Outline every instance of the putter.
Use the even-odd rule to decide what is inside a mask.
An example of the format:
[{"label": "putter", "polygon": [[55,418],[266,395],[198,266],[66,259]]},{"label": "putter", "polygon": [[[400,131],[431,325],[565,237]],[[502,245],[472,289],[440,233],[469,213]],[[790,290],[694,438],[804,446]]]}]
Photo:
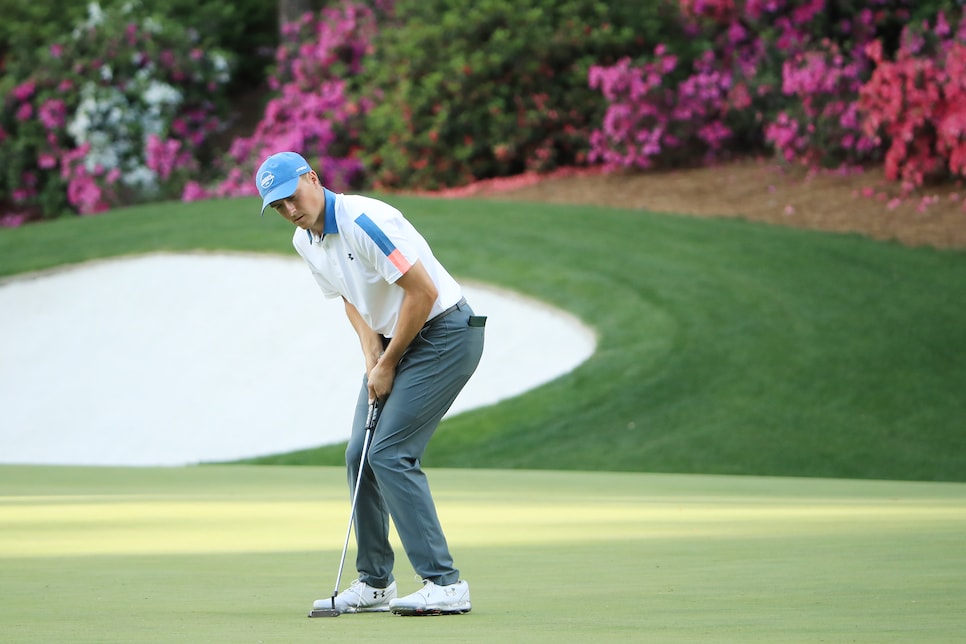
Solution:
[{"label": "putter", "polygon": [[365,461],[371,437],[375,429],[381,409],[378,400],[370,402],[366,423],[366,428],[361,458],[351,502],[350,515],[333,594],[331,595],[331,608],[313,608],[307,616],[311,618],[322,617],[337,617],[342,613],[335,606],[335,600],[338,595],[351,532],[354,521],[355,511]]}]

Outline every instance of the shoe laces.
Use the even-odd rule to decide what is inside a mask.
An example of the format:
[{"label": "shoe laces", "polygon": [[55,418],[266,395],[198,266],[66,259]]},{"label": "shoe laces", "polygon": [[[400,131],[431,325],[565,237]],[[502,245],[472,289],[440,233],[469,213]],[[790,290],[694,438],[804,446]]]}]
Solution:
[{"label": "shoe laces", "polygon": [[428,597],[434,588],[438,589],[447,596],[454,596],[456,592],[455,584],[448,586],[442,586],[428,579],[422,578],[418,575],[416,575],[415,579],[423,583],[423,588],[416,592],[427,597]]},{"label": "shoe laces", "polygon": [[415,579],[423,584],[422,588],[417,592],[420,594],[427,594],[432,591],[433,587],[438,586],[429,579],[423,578],[416,574]]}]

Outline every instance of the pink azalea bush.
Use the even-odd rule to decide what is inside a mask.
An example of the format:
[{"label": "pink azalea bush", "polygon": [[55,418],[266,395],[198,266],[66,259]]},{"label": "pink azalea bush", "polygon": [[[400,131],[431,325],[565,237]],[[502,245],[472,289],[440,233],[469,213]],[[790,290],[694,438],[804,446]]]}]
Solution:
[{"label": "pink azalea bush", "polygon": [[958,30],[954,30],[942,12],[934,21],[908,26],[903,30],[900,47],[893,61],[884,56],[881,41],[868,45],[867,52],[876,65],[870,80],[861,90],[858,104],[864,130],[868,136],[881,137],[886,147],[885,170],[888,179],[901,181],[906,193],[932,179],[943,179],[953,176],[966,177],[966,9],[960,17]]},{"label": "pink azalea bush", "polygon": [[666,76],[676,69],[679,60],[660,44],[655,50],[655,60],[634,68],[627,57],[610,67],[590,67],[589,86],[599,90],[612,103],[604,118],[603,127],[591,134],[591,161],[600,161],[609,166],[649,168],[657,157],[667,161],[676,149],[685,155],[702,148],[711,159],[724,147],[732,132],[723,120],[732,79],[731,74],[716,68],[712,53],[708,52],[694,63],[694,73],[676,86],[666,83]]},{"label": "pink azalea bush", "polygon": [[707,42],[705,53],[695,58],[682,78],[678,56],[665,45],[656,47],[654,57],[636,64],[626,59],[613,66],[593,66],[587,78],[591,87],[600,89],[609,104],[605,118],[592,137],[591,159],[613,166],[643,168],[697,158],[716,159],[726,152],[754,151],[767,144],[785,161],[819,165],[855,164],[874,159],[879,145],[863,128],[855,99],[872,66],[864,50],[887,18],[905,19],[909,12],[901,7],[884,10],[887,0],[873,0],[863,10],[839,6],[841,18],[831,26],[826,24],[829,8],[826,0],[680,0],[681,11],[696,42]]},{"label": "pink azalea bush", "polygon": [[364,116],[371,107],[373,100],[359,96],[349,81],[361,73],[363,60],[372,50],[371,41],[377,27],[373,12],[365,6],[354,2],[346,2],[337,6],[327,7],[317,14],[307,13],[298,21],[285,26],[275,60],[276,66],[270,77],[270,86],[274,93],[252,135],[236,139],[222,162],[228,170],[223,180],[207,188],[196,182],[188,183],[181,197],[187,201],[214,196],[249,196],[257,194],[253,178],[258,165],[270,154],[286,150],[299,151],[308,159],[324,183],[336,189],[357,185],[363,176],[363,166],[358,157],[357,143]]},{"label": "pink azalea bush", "polygon": [[10,68],[8,78],[20,78],[5,97],[0,125],[0,214],[9,225],[40,215],[55,216],[68,211],[84,214],[97,213],[117,204],[165,197],[172,190],[179,190],[186,174],[198,170],[198,159],[211,135],[220,129],[221,106],[214,100],[231,76],[228,58],[218,51],[203,51],[199,37],[174,24],[146,14],[137,2],[103,10],[97,3],[90,3],[88,16],[64,41],[52,43],[41,60],[26,68]]},{"label": "pink azalea bush", "polygon": [[864,57],[845,56],[836,43],[824,40],[784,61],[782,69],[782,94],[795,100],[778,113],[775,120],[765,125],[765,139],[782,159],[789,162],[797,161],[812,166],[834,166],[846,163],[860,163],[874,159],[879,147],[877,140],[864,133],[858,114],[858,107],[855,101],[868,65]]}]

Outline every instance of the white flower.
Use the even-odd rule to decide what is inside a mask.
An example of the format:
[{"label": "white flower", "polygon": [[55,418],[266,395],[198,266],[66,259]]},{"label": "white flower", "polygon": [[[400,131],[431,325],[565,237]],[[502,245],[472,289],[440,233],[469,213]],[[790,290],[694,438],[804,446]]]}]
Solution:
[{"label": "white flower", "polygon": [[91,115],[96,111],[96,102],[93,95],[96,88],[94,84],[89,82],[82,87],[80,93],[82,98],[72,119],[67,125],[67,131],[80,145],[88,140],[88,131],[91,126]]},{"label": "white flower", "polygon": [[123,110],[116,100],[107,104],[106,109],[102,111],[107,126],[113,129],[122,127],[125,117],[125,110]]},{"label": "white flower", "polygon": [[157,22],[154,18],[149,16],[143,21],[142,26],[147,32],[156,34],[161,33],[162,29],[161,24]]},{"label": "white flower", "polygon": [[216,78],[214,79],[220,83],[227,83],[230,78],[230,71],[227,59],[219,53],[216,52],[209,55],[216,73]]},{"label": "white flower", "polygon": [[105,13],[97,2],[92,2],[88,4],[88,18],[77,25],[72,31],[72,36],[76,39],[80,37],[84,32],[97,26],[104,23]]},{"label": "white flower", "polygon": [[152,79],[147,88],[143,90],[141,96],[144,102],[149,106],[171,106],[175,107],[181,104],[183,98],[181,92],[176,88],[168,84]]},{"label": "white flower", "polygon": [[86,23],[88,27],[100,25],[104,20],[105,14],[98,2],[92,2],[88,4],[88,19]]},{"label": "white flower", "polygon": [[143,165],[137,165],[121,174],[121,180],[125,185],[132,186],[137,186],[148,189],[155,187],[157,182],[157,173]]}]

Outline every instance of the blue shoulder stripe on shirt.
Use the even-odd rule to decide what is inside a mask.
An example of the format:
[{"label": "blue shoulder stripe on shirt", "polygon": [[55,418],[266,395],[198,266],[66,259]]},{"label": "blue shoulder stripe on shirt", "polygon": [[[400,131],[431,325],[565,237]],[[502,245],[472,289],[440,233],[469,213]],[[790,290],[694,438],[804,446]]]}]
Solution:
[{"label": "blue shoulder stripe on shirt", "polygon": [[406,273],[411,265],[388,237],[376,223],[371,220],[364,212],[356,218],[355,222],[373,241],[401,273]]},{"label": "blue shoulder stripe on shirt", "polygon": [[360,226],[365,233],[373,240],[387,257],[395,250],[395,246],[392,242],[371,218],[364,213],[356,218],[355,223]]}]

